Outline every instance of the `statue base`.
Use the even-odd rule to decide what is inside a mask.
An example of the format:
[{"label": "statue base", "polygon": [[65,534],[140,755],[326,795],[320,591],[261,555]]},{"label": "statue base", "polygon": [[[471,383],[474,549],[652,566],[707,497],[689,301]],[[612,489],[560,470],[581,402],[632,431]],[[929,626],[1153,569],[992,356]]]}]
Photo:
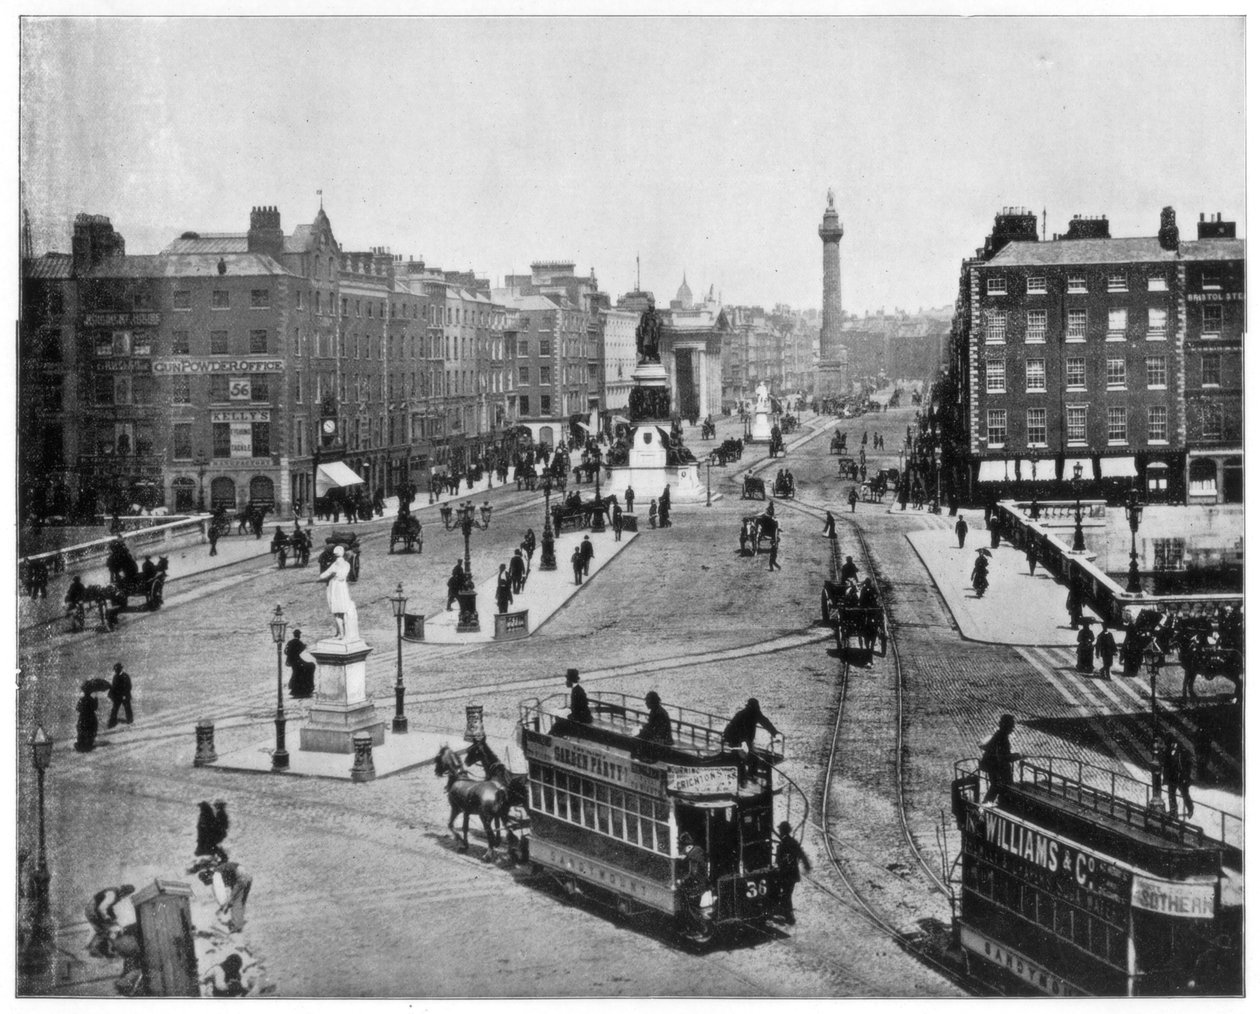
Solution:
[{"label": "statue base", "polygon": [[331,753],[354,754],[353,736],[357,733],[369,733],[374,747],[384,744],[384,721],[377,718],[375,705],[366,695],[366,657],[373,650],[360,638],[350,641],[339,638],[327,638],[318,642],[310,651],[317,664],[315,697],[310,707],[307,720],[299,732],[299,750]]},{"label": "statue base", "polygon": [[757,409],[754,413],[750,434],[745,443],[769,444],[771,440],[771,434],[772,428],[767,410]]}]

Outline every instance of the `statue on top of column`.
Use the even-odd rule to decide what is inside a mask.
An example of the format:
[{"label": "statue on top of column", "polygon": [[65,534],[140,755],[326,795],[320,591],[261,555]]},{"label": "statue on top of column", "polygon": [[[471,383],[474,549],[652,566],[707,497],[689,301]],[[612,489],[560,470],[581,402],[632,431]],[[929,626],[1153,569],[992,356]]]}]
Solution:
[{"label": "statue on top of column", "polygon": [[649,296],[647,309],[643,313],[636,331],[636,345],[640,363],[660,363],[659,347],[662,323],[661,318],[656,309],[654,298]]},{"label": "statue on top of column", "polygon": [[834,210],[834,188],[829,187],[827,191],[827,202],[829,210]]}]

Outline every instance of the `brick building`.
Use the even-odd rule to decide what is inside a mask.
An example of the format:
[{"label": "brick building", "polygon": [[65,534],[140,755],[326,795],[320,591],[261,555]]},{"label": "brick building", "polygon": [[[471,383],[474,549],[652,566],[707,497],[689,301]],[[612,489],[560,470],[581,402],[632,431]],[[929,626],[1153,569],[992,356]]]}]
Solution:
[{"label": "brick building", "polygon": [[1197,240],[1181,241],[1172,209],[1165,208],[1155,237],[1111,238],[1107,218],[1074,217],[1065,234],[1038,241],[1036,217],[1023,210],[1004,209],[977,257],[964,261],[952,335],[950,392],[956,403],[942,414],[951,419],[960,474],[975,496],[999,485],[1067,483],[1078,465],[1091,493],[1117,498],[1135,484],[1152,500],[1240,501],[1242,497],[1241,423],[1242,415],[1241,349],[1244,327],[1244,242],[1234,237],[1234,223],[1200,220]]}]

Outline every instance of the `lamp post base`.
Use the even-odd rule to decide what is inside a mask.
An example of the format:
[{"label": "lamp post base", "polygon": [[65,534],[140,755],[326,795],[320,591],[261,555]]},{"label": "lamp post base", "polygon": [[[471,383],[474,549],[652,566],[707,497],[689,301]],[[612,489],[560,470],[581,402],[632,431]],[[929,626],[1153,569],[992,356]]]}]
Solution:
[{"label": "lamp post base", "polygon": [[464,589],[457,593],[460,607],[460,611],[456,629],[457,633],[469,633],[480,632],[479,618],[476,605],[476,591],[471,589]]},{"label": "lamp post base", "polygon": [[392,721],[392,732],[395,734],[406,734],[408,731],[408,721],[404,713],[404,687],[400,685],[395,686],[396,708],[396,713]]},{"label": "lamp post base", "polygon": [[540,564],[540,570],[545,571],[555,571],[557,568],[554,540],[549,528],[544,533],[542,541],[542,546]]},{"label": "lamp post base", "polygon": [[287,719],[280,717],[275,720],[276,732],[276,747],[272,755],[272,771],[288,770],[289,766],[289,753],[286,748],[285,741],[285,731]]}]

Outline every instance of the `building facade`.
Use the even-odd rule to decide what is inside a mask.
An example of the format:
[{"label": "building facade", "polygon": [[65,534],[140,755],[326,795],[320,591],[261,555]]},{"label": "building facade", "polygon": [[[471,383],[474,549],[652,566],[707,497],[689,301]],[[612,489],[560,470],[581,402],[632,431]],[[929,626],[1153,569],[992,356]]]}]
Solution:
[{"label": "building facade", "polygon": [[1235,238],[1233,223],[1201,220],[1197,239],[1181,241],[1172,208],[1165,208],[1155,237],[1112,238],[1106,218],[1074,218],[1065,234],[1038,241],[1035,215],[1011,208],[996,217],[994,231],[976,257],[964,263],[953,333],[952,369],[957,437],[965,442],[966,480],[978,485],[1071,480],[1077,471],[1095,494],[1117,498],[1134,484],[1151,500],[1234,503],[1242,499],[1242,406],[1241,351],[1245,322],[1243,241]]}]

